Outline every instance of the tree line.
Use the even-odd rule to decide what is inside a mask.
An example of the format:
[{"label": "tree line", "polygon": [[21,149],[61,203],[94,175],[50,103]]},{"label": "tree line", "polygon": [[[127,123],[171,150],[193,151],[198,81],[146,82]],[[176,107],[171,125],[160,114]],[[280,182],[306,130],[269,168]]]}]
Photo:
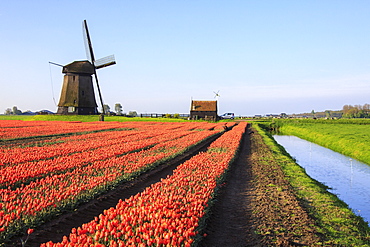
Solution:
[{"label": "tree line", "polygon": [[[370,104],[365,104],[363,105],[344,105],[342,109],[342,111],[337,111],[337,113],[341,113],[341,117],[346,118],[370,118]],[[114,108],[115,112],[111,112],[109,105],[105,104],[104,107],[104,111],[109,114],[123,115],[123,108],[121,104],[120,103],[116,103]],[[4,113],[6,115],[17,115],[26,114],[31,111],[29,111],[23,112],[15,106],[12,107],[14,108],[7,108]],[[137,116],[138,115],[136,111],[130,111],[129,113],[124,115],[126,115],[131,116]],[[332,111],[327,110],[326,112],[325,110],[325,116],[328,117],[332,117]],[[315,113],[313,109],[311,113],[314,116],[319,113]]]},{"label": "tree line", "polygon": [[4,113],[6,115],[20,115],[24,113],[16,107],[18,106],[13,106],[12,110],[11,108],[7,108]]},{"label": "tree line", "polygon": [[342,117],[347,118],[370,118],[370,104],[366,104],[362,105],[344,105],[342,110],[343,114]]}]

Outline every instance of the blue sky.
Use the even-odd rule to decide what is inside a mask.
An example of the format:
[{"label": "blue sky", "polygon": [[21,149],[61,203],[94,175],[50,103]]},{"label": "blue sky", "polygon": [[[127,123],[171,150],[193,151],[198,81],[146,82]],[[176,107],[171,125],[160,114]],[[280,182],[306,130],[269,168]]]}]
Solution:
[{"label": "blue sky", "polygon": [[218,102],[219,114],[233,111],[237,115],[248,115],[276,113],[297,113],[340,109],[346,104],[370,104],[370,1],[292,1],[182,1],[50,1],[2,0],[0,4],[0,113],[16,105],[22,111],[47,109],[56,111],[63,79],[60,67],[48,65],[50,61],[65,65],[76,60],[86,60],[82,31],[82,21],[87,20],[96,58],[115,54],[117,65],[97,70],[104,100],[114,110],[114,103],[122,103],[124,112],[135,110],[140,113],[189,113],[191,100],[214,100],[214,91],[220,91]]}]

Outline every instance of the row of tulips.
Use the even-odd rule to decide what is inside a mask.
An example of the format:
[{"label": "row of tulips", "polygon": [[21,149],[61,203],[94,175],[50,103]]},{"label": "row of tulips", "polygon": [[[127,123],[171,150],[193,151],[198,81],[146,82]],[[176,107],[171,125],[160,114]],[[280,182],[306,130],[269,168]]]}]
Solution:
[{"label": "row of tulips", "polygon": [[40,245],[44,247],[59,246],[191,246],[200,236],[206,214],[215,192],[221,185],[223,176],[228,168],[237,151],[243,134],[246,128],[246,123],[241,123],[212,143],[207,152],[202,152],[179,166],[172,175],[149,187],[145,191],[118,203],[115,208],[110,208],[90,222],[75,229],[59,243],[48,242]]},{"label": "row of tulips", "polygon": [[[121,138],[119,135],[126,132],[111,131],[111,132],[92,133],[83,135],[77,135],[65,137],[54,137],[53,139],[49,140],[38,141],[36,138],[34,142],[27,142],[27,147],[20,146],[19,148],[15,147],[15,144],[11,145],[2,145],[0,149],[0,156],[4,153],[9,156],[13,154],[14,158],[17,158],[18,163],[26,161],[21,159],[20,155],[27,156],[34,154],[39,154],[40,148],[45,145],[48,146],[53,143],[50,148],[41,153],[51,153],[50,155],[58,156],[58,153],[53,154],[59,149],[63,149],[67,147],[62,147],[60,143],[64,143],[72,148],[77,148],[68,144],[71,141],[83,141],[88,139],[89,142],[96,140],[100,142],[104,139]],[[220,130],[222,129],[220,124],[201,123],[181,123],[170,125],[166,125],[155,123],[137,124],[139,123],[132,123],[129,125],[120,125],[118,129],[111,129],[114,130],[132,130],[150,133],[154,131],[162,131],[160,132],[172,131],[202,129],[211,129]],[[9,162],[4,160],[13,158],[11,157],[1,156],[0,158],[4,163]],[[32,156],[27,158],[27,161],[40,159],[43,157],[34,157]],[[39,132],[29,132],[29,135],[34,136],[38,136]],[[49,122],[50,128],[56,123],[52,122]],[[51,156],[44,156],[45,159]],[[59,143],[59,145],[55,145],[54,143]],[[48,126],[44,127],[48,129]],[[133,135],[133,132],[129,133]]]},{"label": "row of tulips", "polygon": [[[9,147],[7,146],[0,148],[0,160],[4,163],[10,163],[15,160],[15,163],[23,163],[21,162],[44,159],[65,154],[71,152],[82,152],[89,149],[93,149],[104,145],[107,146],[111,145],[113,140],[121,139],[127,135],[144,134],[147,136],[138,136],[139,139],[143,139],[158,135],[165,133],[169,130],[174,131],[189,130],[192,126],[183,125],[170,128],[163,126],[154,128],[151,124],[151,129],[148,129],[147,126],[143,125],[139,128],[134,128],[138,126],[130,125],[130,128],[121,128],[110,131],[101,132],[70,136],[66,137],[53,138],[52,140],[36,141],[36,145],[28,145],[25,147]],[[37,133],[32,134],[37,136]],[[132,130],[130,131],[124,131],[126,130]]]},{"label": "row of tulips", "polygon": [[[80,145],[81,149],[79,149],[74,145],[69,145],[75,147],[73,150],[78,151],[71,153],[69,148],[63,155],[50,159],[45,159],[21,163],[13,163],[10,165],[5,165],[0,167],[0,183],[2,187],[25,181],[30,178],[32,179],[44,176],[50,173],[60,172],[89,164],[89,163],[110,158],[130,152],[148,147],[163,142],[186,135],[192,132],[179,131],[179,132],[156,135],[154,137],[152,132],[149,139],[147,133],[145,133],[127,136],[126,138],[96,142],[97,146],[91,141],[91,149],[86,150],[89,146],[88,140],[84,145]],[[107,145],[108,142],[111,145]]]},{"label": "row of tulips", "polygon": [[53,139],[51,144],[47,141],[37,145],[31,145],[24,147],[15,147],[11,148],[5,147],[0,149],[0,159],[4,166],[8,164],[14,165],[30,161],[34,161],[56,157],[70,154],[71,153],[83,152],[89,150],[111,145],[113,141],[121,141],[129,136],[141,134],[143,131],[108,131],[106,132],[102,132],[59,138]]},{"label": "row of tulips", "polygon": [[105,123],[97,122],[89,123],[73,122],[69,122],[55,121],[51,122],[45,121],[29,121],[7,120],[2,120],[0,123],[0,140],[23,138],[27,137],[31,137],[36,134],[39,136],[51,135],[71,133],[80,132],[88,132],[92,131],[103,130],[113,128],[118,128],[121,124],[114,122],[103,122]]},{"label": "row of tulips", "polygon": [[0,163],[0,187],[8,186],[17,183],[42,176],[49,173],[62,171],[83,165],[99,160],[103,160],[132,151],[148,147],[152,145],[190,134],[188,130],[190,126],[182,124],[169,132],[167,128],[142,131],[112,131],[100,133],[93,133],[80,136],[66,137],[60,139],[61,143],[46,146],[8,149],[0,149],[0,159],[3,163]]},{"label": "row of tulips", "polygon": [[142,129],[153,128],[167,129],[168,130],[179,128],[185,126],[196,129],[197,128],[209,129],[214,128],[221,128],[221,124],[207,123],[195,123],[197,122],[190,123],[186,122],[174,123],[146,122],[89,122],[85,123],[79,122],[49,121],[30,121],[8,120],[0,120],[0,140],[27,138],[38,136],[45,136],[65,134],[80,132],[88,132],[130,127]]},{"label": "row of tulips", "polygon": [[[85,163],[85,165],[77,165],[79,156],[86,161],[87,157],[94,157],[94,152],[85,152],[68,156],[76,158],[67,162],[75,166],[71,169],[59,174],[50,174],[44,177],[32,181],[27,184],[20,184],[19,186],[12,188],[11,187],[0,189],[0,239],[5,239],[14,234],[26,226],[30,226],[36,223],[41,219],[52,215],[65,208],[71,208],[77,203],[88,199],[99,193],[108,189],[115,184],[138,175],[153,166],[153,164],[171,157],[186,150],[190,146],[220,131],[212,130],[214,131],[174,131],[169,133],[158,135],[156,141],[157,145],[139,152],[128,153],[125,155],[101,156],[108,151],[97,152],[100,156]],[[39,167],[35,167],[18,174],[20,178],[24,174],[32,173],[38,170],[44,170],[47,165],[41,166],[40,160]],[[135,143],[140,143],[148,140],[140,140],[133,142],[127,142],[127,147],[135,146]],[[48,165],[53,166],[53,161]],[[146,139],[154,139],[154,137]],[[52,160],[56,163],[56,159]]]}]

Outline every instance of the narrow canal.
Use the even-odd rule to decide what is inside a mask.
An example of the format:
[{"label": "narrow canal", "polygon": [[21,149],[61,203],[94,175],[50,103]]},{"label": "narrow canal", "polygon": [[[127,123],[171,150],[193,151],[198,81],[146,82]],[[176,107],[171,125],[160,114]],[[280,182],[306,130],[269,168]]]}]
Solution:
[{"label": "narrow canal", "polygon": [[369,224],[370,220],[370,166],[358,161],[318,145],[294,136],[274,135],[275,140],[284,147],[289,154],[296,159],[298,164],[305,169],[308,175],[313,178],[331,188],[329,191],[337,195],[342,201],[346,202],[355,214],[362,216]]}]

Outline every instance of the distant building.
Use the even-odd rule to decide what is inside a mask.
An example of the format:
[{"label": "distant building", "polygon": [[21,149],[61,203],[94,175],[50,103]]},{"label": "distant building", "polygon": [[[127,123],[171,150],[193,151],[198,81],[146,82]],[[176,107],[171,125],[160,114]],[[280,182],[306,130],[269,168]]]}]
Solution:
[{"label": "distant building", "polygon": [[279,118],[282,117],[278,114],[266,114],[266,117],[271,118]]},{"label": "distant building", "polygon": [[200,101],[192,100],[191,102],[190,115],[190,119],[194,120],[199,119],[203,119],[207,120],[216,121],[218,120],[217,105],[217,101]]},{"label": "distant building", "polygon": [[41,115],[50,115],[55,113],[48,110],[41,110],[39,111],[38,111],[34,114]]}]

